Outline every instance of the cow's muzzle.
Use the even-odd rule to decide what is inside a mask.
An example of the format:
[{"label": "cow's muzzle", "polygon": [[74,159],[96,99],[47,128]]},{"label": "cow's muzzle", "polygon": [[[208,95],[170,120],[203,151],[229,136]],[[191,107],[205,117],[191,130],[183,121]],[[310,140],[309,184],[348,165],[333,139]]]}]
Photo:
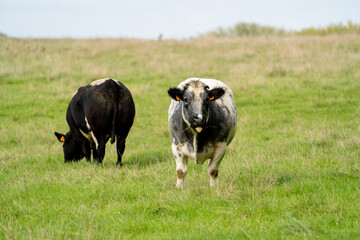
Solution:
[{"label": "cow's muzzle", "polygon": [[199,114],[200,115],[194,115],[191,119],[191,126],[196,132],[200,133],[202,131],[206,121],[205,122],[205,117],[203,115]]}]

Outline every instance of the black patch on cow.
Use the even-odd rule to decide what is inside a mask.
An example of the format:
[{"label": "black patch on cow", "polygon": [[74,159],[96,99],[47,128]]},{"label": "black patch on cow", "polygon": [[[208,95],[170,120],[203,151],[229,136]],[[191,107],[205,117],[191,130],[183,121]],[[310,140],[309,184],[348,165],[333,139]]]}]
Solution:
[{"label": "black patch on cow", "polygon": [[220,88],[215,88],[209,91],[208,92],[208,96],[211,101],[216,101],[214,100],[218,99],[223,96],[225,92],[224,89]]},{"label": "black patch on cow", "polygon": [[183,100],[183,98],[184,90],[181,90],[177,88],[169,88],[168,91],[168,95],[172,98],[177,101]]}]

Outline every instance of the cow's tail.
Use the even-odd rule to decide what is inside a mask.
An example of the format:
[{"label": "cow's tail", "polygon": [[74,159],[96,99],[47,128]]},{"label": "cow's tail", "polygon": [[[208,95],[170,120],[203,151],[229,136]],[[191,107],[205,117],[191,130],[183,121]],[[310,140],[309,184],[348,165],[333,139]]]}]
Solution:
[{"label": "cow's tail", "polygon": [[[115,93],[114,106],[113,117],[112,124],[111,139],[110,141],[112,145],[115,141],[116,125],[118,113],[119,99],[119,87],[117,83],[116,82]],[[116,81],[115,79],[114,81]]]}]

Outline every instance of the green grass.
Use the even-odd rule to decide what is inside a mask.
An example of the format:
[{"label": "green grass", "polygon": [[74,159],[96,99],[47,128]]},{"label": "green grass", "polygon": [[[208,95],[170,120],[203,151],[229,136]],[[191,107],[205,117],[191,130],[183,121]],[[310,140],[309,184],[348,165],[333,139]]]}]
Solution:
[{"label": "green grass", "polygon": [[[356,35],[345,36],[226,39],[203,38],[179,41],[149,41],[125,39],[61,40],[12,39],[0,37],[0,239],[360,239],[360,233],[360,106],[360,44]],[[220,167],[218,187],[210,190],[206,167],[190,161],[185,190],[175,190],[176,177],[175,163],[172,157],[167,120],[167,112],[170,101],[165,90],[190,77],[218,78],[228,84],[233,90],[238,111],[238,131]],[[68,132],[65,116],[67,105],[77,88],[99,78],[112,77],[122,82],[132,91],[137,111],[135,122],[129,135],[121,169],[116,169],[116,148],[108,143],[103,167],[83,162],[64,164],[61,145],[54,136],[53,131]]]}]

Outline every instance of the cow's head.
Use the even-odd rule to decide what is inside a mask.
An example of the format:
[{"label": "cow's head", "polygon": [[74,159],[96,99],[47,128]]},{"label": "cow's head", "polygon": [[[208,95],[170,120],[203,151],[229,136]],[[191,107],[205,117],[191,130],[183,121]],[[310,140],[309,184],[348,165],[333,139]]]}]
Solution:
[{"label": "cow's head", "polygon": [[81,145],[76,140],[74,136],[70,132],[66,133],[66,135],[56,132],[55,133],[56,136],[60,142],[63,142],[63,150],[64,154],[65,162],[72,161],[81,160],[84,156]]},{"label": "cow's head", "polygon": [[212,102],[221,97],[225,92],[223,88],[216,88],[209,90],[209,87],[205,84],[199,81],[193,81],[185,85],[183,89],[179,88],[170,88],[168,91],[169,96],[175,100],[181,102],[182,106],[182,116],[185,123],[195,131],[199,133],[205,128],[210,115],[209,108],[210,104],[214,104]]}]

